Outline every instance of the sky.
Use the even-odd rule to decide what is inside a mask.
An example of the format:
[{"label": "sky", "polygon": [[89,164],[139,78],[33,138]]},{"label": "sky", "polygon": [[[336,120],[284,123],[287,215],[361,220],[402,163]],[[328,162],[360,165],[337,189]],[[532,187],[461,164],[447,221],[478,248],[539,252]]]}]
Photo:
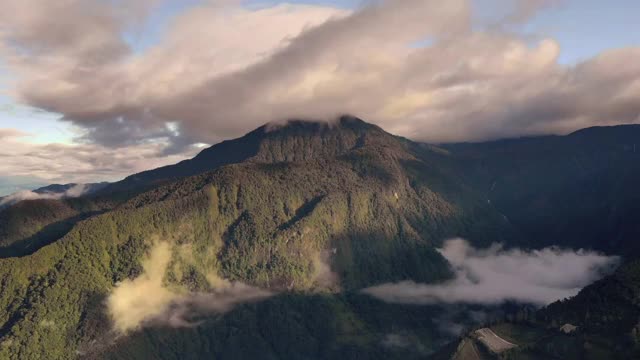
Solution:
[{"label": "sky", "polygon": [[542,134],[565,134],[587,126],[637,123],[640,119],[640,26],[634,15],[640,13],[640,3],[633,0],[402,0],[314,0],[285,2],[225,0],[0,0],[0,195],[51,183],[114,181],[140,171],[190,158],[206,145],[239,136],[267,122],[295,118],[329,121],[346,112],[377,124],[391,132],[425,142],[475,141]]}]

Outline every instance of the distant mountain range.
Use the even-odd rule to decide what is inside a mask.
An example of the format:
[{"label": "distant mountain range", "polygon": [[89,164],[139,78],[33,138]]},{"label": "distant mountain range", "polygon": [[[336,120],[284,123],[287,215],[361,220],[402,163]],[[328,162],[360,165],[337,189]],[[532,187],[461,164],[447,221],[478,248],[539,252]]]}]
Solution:
[{"label": "distant mountain range", "polygon": [[[586,129],[569,135],[505,140],[481,143],[429,145],[398,137],[360,119],[346,116],[332,124],[297,121],[261,127],[240,138],[211,146],[191,160],[130,176],[121,182],[94,185],[82,197],[20,201],[0,211],[0,350],[0,358],[34,358],[183,359],[213,358],[401,359],[460,356],[458,349],[478,345],[477,340],[463,336],[462,343],[437,327],[442,306],[391,305],[359,293],[364,287],[405,280],[434,284],[451,278],[453,269],[436,249],[448,238],[463,237],[479,248],[501,241],[507,247],[537,249],[552,245],[592,249],[623,256],[624,265],[618,272],[589,287],[574,299],[537,310],[491,309],[509,316],[481,326],[494,326],[496,331],[523,345],[508,352],[512,358],[588,358],[597,352],[612,356],[636,350],[637,321],[615,321],[619,317],[637,318],[639,304],[631,294],[640,286],[633,261],[640,256],[640,192],[636,189],[640,179],[640,125]],[[114,297],[124,288],[146,286],[140,301],[145,312],[165,305],[148,299],[180,299],[180,320],[199,326],[179,326],[164,313],[142,328],[133,326],[126,336],[114,336]],[[266,301],[245,303],[208,315],[190,311],[211,303],[233,304],[249,294],[264,296]],[[580,326],[580,335],[564,335],[556,331],[562,321]],[[74,185],[54,185],[33,192],[68,192]],[[618,313],[609,313],[607,300],[586,305],[610,297],[621,306]],[[613,328],[623,342],[601,336]],[[461,321],[472,326],[472,314],[460,312]]]},{"label": "distant mountain range", "polygon": [[46,186],[33,190],[33,192],[41,194],[65,194],[70,190],[76,188],[81,187],[83,191],[78,193],[78,196],[88,195],[103,189],[110,184],[107,182],[102,182],[100,183],[91,183],[79,184],[75,183],[65,184],[53,184]]},{"label": "distant mountain range", "polygon": [[51,199],[76,198],[77,197],[89,195],[105,188],[110,183],[106,182],[99,183],[77,184],[76,183],[64,184],[52,184],[32,190],[25,190],[16,192],[0,198],[0,209],[14,204],[21,201],[28,200]]}]

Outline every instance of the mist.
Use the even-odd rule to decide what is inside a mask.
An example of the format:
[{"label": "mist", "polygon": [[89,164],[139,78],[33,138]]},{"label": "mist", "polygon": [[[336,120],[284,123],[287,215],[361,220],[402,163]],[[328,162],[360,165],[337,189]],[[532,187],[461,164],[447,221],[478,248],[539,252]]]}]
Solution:
[{"label": "mist", "polygon": [[443,248],[438,250],[449,262],[455,275],[452,280],[439,284],[423,284],[410,281],[384,284],[361,290],[365,293],[388,302],[415,304],[456,303],[497,304],[509,301],[514,301],[536,305],[545,305],[557,300],[574,296],[584,287],[611,272],[619,262],[619,257],[602,255],[591,251],[558,249],[554,247],[529,251],[514,249],[504,250],[501,246],[496,244],[486,249],[477,249],[461,238],[446,241]]},{"label": "mist", "polygon": [[56,200],[64,198],[72,198],[79,197],[87,193],[91,188],[85,184],[77,184],[63,192],[44,192],[40,193],[27,190],[20,191],[7,196],[0,199],[0,207],[9,206],[24,200],[51,199]]},{"label": "mist", "polygon": [[200,325],[202,317],[211,314],[228,312],[238,305],[263,300],[273,295],[273,293],[266,290],[254,287],[238,282],[230,282],[227,286],[205,293],[191,293],[181,296],[173,301],[167,309],[149,320],[149,324],[163,324],[175,327],[190,327]]},{"label": "mist", "polygon": [[312,259],[314,271],[312,276],[316,287],[320,289],[331,290],[339,290],[340,286],[339,275],[331,270],[330,261],[331,256],[333,253],[334,249],[321,252]]},{"label": "mist", "polygon": [[143,273],[135,279],[129,279],[117,284],[107,299],[107,307],[116,331],[124,333],[138,329],[146,325],[165,325],[175,327],[195,326],[199,323],[198,318],[204,315],[229,311],[237,304],[261,300],[274,295],[268,291],[237,282],[231,282],[220,279],[211,285],[216,288],[210,293],[195,293],[176,288],[169,288],[163,281],[164,275],[172,257],[170,245],[165,242],[158,242],[152,247],[149,257],[143,261]]}]

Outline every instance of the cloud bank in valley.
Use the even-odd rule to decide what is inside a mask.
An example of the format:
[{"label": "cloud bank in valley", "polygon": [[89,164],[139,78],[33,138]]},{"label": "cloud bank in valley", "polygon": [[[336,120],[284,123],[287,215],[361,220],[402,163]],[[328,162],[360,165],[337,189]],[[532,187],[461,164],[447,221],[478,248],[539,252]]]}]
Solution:
[{"label": "cloud bank in valley", "polygon": [[167,287],[163,282],[165,273],[172,257],[170,245],[165,242],[158,242],[152,248],[149,256],[143,263],[144,272],[135,279],[128,279],[116,285],[112,292],[107,299],[107,307],[114,324],[115,330],[124,333],[138,329],[146,324],[162,324],[176,327],[191,326],[198,324],[196,318],[200,315],[230,311],[237,304],[261,300],[273,296],[271,292],[253,287],[240,283],[232,283],[224,281],[216,281],[216,288],[210,293],[191,293]]},{"label": "cloud bank in valley", "polygon": [[418,304],[447,303],[465,303],[496,304],[507,301],[515,301],[540,305],[545,305],[557,300],[576,295],[583,287],[600,278],[618,264],[619,258],[582,250],[577,251],[546,248],[541,250],[525,251],[517,249],[504,250],[497,244],[487,249],[476,249],[463,239],[454,239],[446,242],[440,252],[450,262],[455,274],[454,279],[441,284],[422,284],[409,281],[385,284],[365,289],[363,292],[388,302]]}]

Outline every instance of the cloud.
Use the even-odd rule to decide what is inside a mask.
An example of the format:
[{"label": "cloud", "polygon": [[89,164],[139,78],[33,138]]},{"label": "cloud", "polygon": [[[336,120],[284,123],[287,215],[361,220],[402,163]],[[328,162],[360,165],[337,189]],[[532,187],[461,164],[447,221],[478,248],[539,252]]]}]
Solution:
[{"label": "cloud", "polygon": [[336,249],[332,249],[328,251],[323,251],[316,255],[312,259],[313,267],[314,271],[312,277],[315,285],[321,289],[339,289],[340,287],[339,275],[331,270],[330,260],[332,255]]},{"label": "cloud", "polygon": [[0,208],[17,203],[18,202],[26,200],[51,199],[74,198],[79,197],[90,191],[90,187],[84,184],[77,184],[68,189],[63,192],[37,192],[26,190],[19,191],[4,197],[0,198]]},{"label": "cloud", "polygon": [[618,258],[581,250],[576,251],[547,248],[541,250],[523,251],[518,249],[504,250],[498,244],[486,249],[474,249],[465,240],[455,239],[446,242],[443,248],[439,250],[455,270],[455,279],[441,284],[421,284],[410,281],[391,284],[384,284],[362,290],[363,292],[386,301],[396,303],[426,304],[439,303],[465,303],[496,304],[507,301],[515,301],[540,305],[576,295],[580,289],[598,279],[618,264]]},{"label": "cloud", "polygon": [[[640,111],[640,47],[611,50],[576,65],[559,64],[560,45],[554,39],[534,34],[523,35],[511,27],[525,23],[540,10],[556,4],[556,0],[529,0],[509,1],[513,5],[498,25],[477,26],[470,0],[381,0],[353,10],[317,5],[282,4],[260,7],[245,7],[238,1],[206,1],[179,14],[163,30],[158,42],[142,49],[131,49],[125,36],[142,24],[155,5],[154,1],[66,0],[58,3],[45,0],[12,1],[0,0],[5,11],[0,16],[0,54],[14,78],[13,96],[28,105],[56,113],[82,130],[78,151],[93,152],[91,162],[102,162],[119,175],[138,168],[128,161],[110,161],[113,147],[130,160],[137,153],[152,159],[145,168],[161,163],[159,155],[187,156],[193,143],[214,143],[227,138],[239,136],[263,123],[295,117],[327,120],[344,113],[352,113],[397,134],[424,141],[437,142],[479,140],[526,135],[569,132],[588,126],[639,122]],[[49,169],[43,172],[54,173],[65,169]],[[124,3],[136,11],[119,8]],[[101,163],[95,170],[105,171]]]},{"label": "cloud", "polygon": [[0,5],[3,10],[0,16],[0,34],[5,41],[18,47],[20,51],[12,54],[20,60],[24,60],[37,64],[52,62],[74,61],[76,65],[90,66],[104,63],[119,59],[127,54],[130,50],[122,36],[122,32],[136,23],[148,13],[158,1],[154,0],[115,0],[107,1],[63,0],[54,2],[38,0],[25,0],[21,1],[1,0]]},{"label": "cloud", "polygon": [[537,13],[545,8],[561,5],[565,0],[525,0],[513,1],[511,0],[506,2],[511,2],[514,6],[513,11],[508,14],[504,21],[509,24],[517,23],[521,23],[525,22],[531,18]]},{"label": "cloud", "polygon": [[[118,149],[90,143],[70,144],[42,144],[29,142],[22,136],[3,136],[0,148],[0,174],[10,174],[15,179],[23,178],[28,179],[37,178],[40,183],[66,183],[70,182],[87,183],[118,180],[133,173],[174,163],[192,157],[200,150],[196,147],[192,147],[180,154],[168,155],[164,153],[165,145],[157,142],[147,142]],[[16,134],[18,130],[3,129],[0,134]]]},{"label": "cloud", "polygon": [[123,332],[137,328],[143,321],[163,313],[167,310],[172,301],[179,297],[163,285],[163,280],[166,269],[171,259],[171,251],[168,243],[161,242],[154,246],[149,257],[143,264],[144,272],[134,280],[126,280],[117,285],[106,301],[116,329]]},{"label": "cloud", "polygon": [[143,262],[144,271],[140,276],[132,280],[126,280],[116,285],[107,300],[108,311],[113,320],[115,329],[119,332],[124,333],[137,329],[144,325],[161,324],[178,327],[196,325],[198,316],[205,314],[218,313],[229,311],[234,306],[240,303],[256,301],[272,296],[270,292],[240,283],[232,283],[224,281],[216,283],[217,288],[210,293],[190,293],[167,287],[163,282],[165,273],[172,256],[170,245],[165,242],[158,242],[152,247],[149,258]]},{"label": "cloud", "polygon": [[151,318],[151,323],[164,324],[175,327],[190,327],[200,324],[200,318],[204,315],[215,313],[223,313],[229,311],[239,304],[263,300],[274,295],[273,293],[238,282],[229,283],[225,286],[207,293],[192,293],[178,298],[174,300],[166,311],[159,315]]},{"label": "cloud", "polygon": [[16,129],[7,128],[3,128],[1,129],[0,130],[0,140],[5,140],[24,137],[28,136],[28,134],[24,132],[20,131]]}]

